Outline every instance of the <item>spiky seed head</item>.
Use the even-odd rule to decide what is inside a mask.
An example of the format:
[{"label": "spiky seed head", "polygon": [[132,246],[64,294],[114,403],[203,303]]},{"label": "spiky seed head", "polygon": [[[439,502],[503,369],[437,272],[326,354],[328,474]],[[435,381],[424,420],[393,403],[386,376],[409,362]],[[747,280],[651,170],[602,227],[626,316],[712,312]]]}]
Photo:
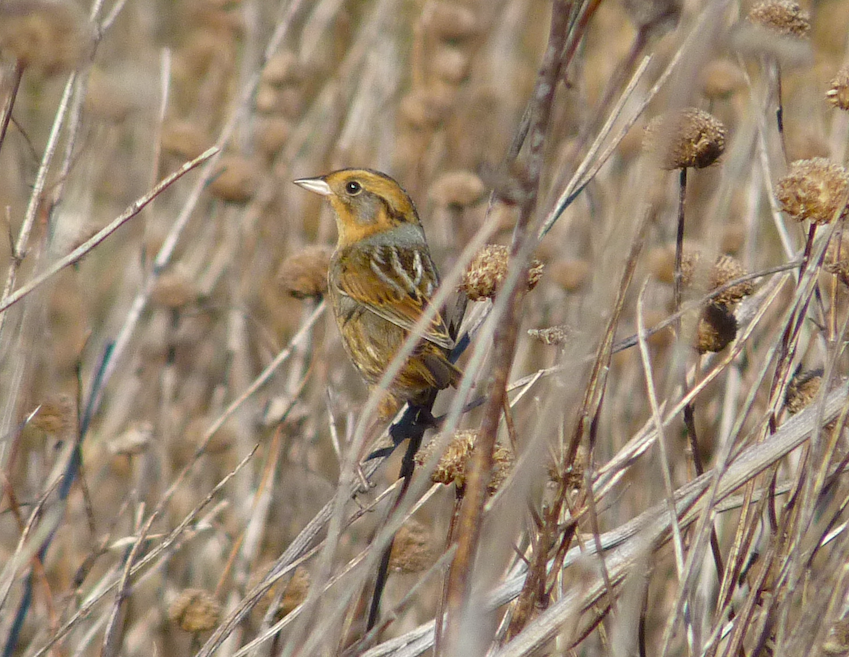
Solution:
[{"label": "spiky seed head", "polygon": [[320,245],[312,245],[288,256],[282,263],[278,271],[277,280],[284,291],[288,294],[299,299],[323,297],[327,290],[327,276],[332,248]]},{"label": "spiky seed head", "polygon": [[720,121],[707,112],[696,108],[686,108],[674,114],[666,114],[656,117],[647,125],[644,140],[644,149],[659,155],[661,167],[668,170],[687,168],[704,168],[714,164],[724,151],[725,147],[726,128]]},{"label": "spiky seed head", "polygon": [[432,565],[435,559],[434,540],[429,528],[422,523],[410,518],[401,527],[396,534],[393,542],[390,557],[389,566],[392,571],[410,574],[424,571]]},{"label": "spiky seed head", "polygon": [[842,219],[847,215],[846,197],[849,186],[849,175],[843,167],[824,158],[815,158],[807,160],[798,160],[792,163],[788,174],[779,180],[776,187],[776,196],[784,212],[797,221],[809,220],[817,224],[828,224],[838,217]]},{"label": "spiky seed head", "polygon": [[802,371],[795,374],[788,384],[785,393],[785,403],[787,410],[790,414],[795,414],[800,412],[809,405],[816,397],[821,386],[823,371],[820,367],[814,369]]},{"label": "spiky seed head", "polygon": [[[731,255],[723,254],[717,260],[710,272],[708,286],[711,291],[718,289],[731,281],[744,276],[748,273],[741,263]],[[713,298],[713,303],[729,307],[734,305],[754,292],[754,285],[750,280],[735,285]]]},{"label": "spiky seed head", "polygon": [[[487,298],[493,298],[503,283],[509,269],[509,248],[501,245],[487,245],[480,250],[470,263],[464,273],[460,288],[466,293],[470,300],[475,301]],[[541,278],[544,267],[540,261],[533,259],[529,267],[527,287],[529,291],[535,288]]]},{"label": "spiky seed head", "polygon": [[[672,243],[653,249],[648,255],[648,266],[653,275],[662,283],[670,284],[674,282],[676,244]],[[688,287],[698,280],[702,280],[700,274],[703,275],[702,258],[702,252],[696,244],[685,242],[682,250],[681,261],[682,285]]]},{"label": "spiky seed head", "polygon": [[[460,495],[465,491],[467,467],[472,456],[478,434],[477,430],[463,430],[455,433],[444,452],[443,452],[431,477],[432,482],[447,485],[455,484]],[[494,494],[506,478],[513,463],[512,451],[498,444],[493,454],[493,468],[487,488],[490,495]],[[439,442],[439,437],[436,437],[417,453],[415,459],[419,465],[425,464],[433,455]]]},{"label": "spiky seed head", "polygon": [[169,619],[184,631],[192,634],[212,630],[218,623],[222,607],[212,594],[202,589],[193,589],[189,588],[182,591],[170,606],[168,612]]},{"label": "spiky seed head", "polygon": [[830,83],[829,89],[826,93],[826,100],[838,108],[845,111],[849,111],[849,66],[843,66],[837,73]]},{"label": "spiky seed head", "polygon": [[429,195],[436,205],[443,207],[451,207],[462,208],[472,206],[481,201],[486,190],[484,183],[475,173],[467,170],[459,170],[445,173],[435,180],[429,191]]},{"label": "spiky seed head", "polygon": [[807,37],[810,30],[810,16],[806,11],[802,10],[798,3],[791,0],[765,0],[754,5],[748,15],[748,21],[783,35],[802,38]]},{"label": "spiky seed head", "polygon": [[700,354],[709,353],[718,353],[726,347],[736,338],[737,326],[736,316],[727,308],[716,304],[709,304],[704,310],[698,324],[696,335],[696,348]]}]

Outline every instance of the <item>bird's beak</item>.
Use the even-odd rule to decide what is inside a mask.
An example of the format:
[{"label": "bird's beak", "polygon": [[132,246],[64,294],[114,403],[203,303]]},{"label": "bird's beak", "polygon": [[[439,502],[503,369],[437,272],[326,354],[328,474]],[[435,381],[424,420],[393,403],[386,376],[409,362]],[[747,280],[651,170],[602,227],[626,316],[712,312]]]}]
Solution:
[{"label": "bird's beak", "polygon": [[293,182],[307,190],[323,196],[330,196],[332,193],[331,189],[327,182],[321,177],[315,178],[305,178],[294,180]]}]

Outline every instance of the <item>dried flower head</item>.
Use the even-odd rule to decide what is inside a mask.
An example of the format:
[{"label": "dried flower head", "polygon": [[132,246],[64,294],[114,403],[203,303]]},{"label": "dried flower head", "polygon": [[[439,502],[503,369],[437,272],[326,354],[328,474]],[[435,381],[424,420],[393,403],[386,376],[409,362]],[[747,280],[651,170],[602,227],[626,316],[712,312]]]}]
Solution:
[{"label": "dried flower head", "polygon": [[[676,245],[672,243],[653,249],[648,256],[648,266],[652,274],[662,283],[670,284],[674,283],[675,259]],[[701,276],[705,267],[702,267],[702,255],[698,245],[685,242],[681,256],[682,285],[686,287],[691,285],[698,280],[702,280]]]},{"label": "dried flower head", "polygon": [[711,352],[716,353],[721,351],[736,338],[737,326],[736,316],[725,306],[714,304],[709,304],[704,310],[698,324],[696,336],[696,348],[700,354]]},{"label": "dried flower head", "polygon": [[421,572],[430,567],[435,560],[434,540],[429,529],[423,524],[413,519],[408,519],[395,536],[392,546],[389,564],[390,570],[409,574]]},{"label": "dried flower head", "polygon": [[571,332],[566,325],[559,325],[541,329],[528,329],[528,335],[546,345],[561,345],[570,337]]},{"label": "dried flower head", "polygon": [[304,567],[298,567],[286,587],[280,606],[280,615],[281,617],[286,615],[298,607],[306,598],[309,591],[311,580],[309,572]]},{"label": "dried flower head", "polygon": [[829,242],[824,261],[824,268],[829,272],[837,276],[840,281],[849,288],[849,232],[844,230],[841,235],[839,240],[834,238]]},{"label": "dried flower head", "polygon": [[269,116],[258,116],[256,122],[255,129],[257,146],[266,156],[271,157],[275,156],[286,143],[292,131],[292,124],[287,118],[277,115]]},{"label": "dried flower head", "polygon": [[582,288],[589,278],[591,270],[591,265],[587,260],[579,259],[568,259],[558,261],[549,265],[548,270],[548,277],[567,292],[576,292]]},{"label": "dried flower head", "polygon": [[[711,271],[709,277],[708,286],[711,291],[718,289],[731,281],[745,276],[748,272],[738,260],[731,255],[723,254],[718,258]],[[728,307],[734,305],[754,292],[754,285],[750,280],[733,286],[713,298],[713,303]]]},{"label": "dried flower head", "polygon": [[197,298],[198,292],[194,281],[183,268],[178,267],[160,275],[156,281],[151,292],[151,300],[154,304],[171,309],[178,309],[187,305]]},{"label": "dried flower head", "polygon": [[93,42],[93,33],[86,15],[76,3],[69,0],[6,0],[0,3],[0,52],[17,60],[22,67],[30,68],[47,75],[70,71],[79,67],[90,54]]},{"label": "dried flower head", "polygon": [[644,145],[647,151],[659,154],[661,166],[665,169],[671,170],[685,168],[704,168],[713,164],[724,153],[726,131],[724,125],[709,113],[695,108],[686,108],[673,115],[666,114],[654,118],[646,127]]},{"label": "dried flower head", "polygon": [[196,158],[212,145],[212,142],[206,133],[194,122],[173,119],[166,122],[163,126],[161,138],[162,150],[188,160]]},{"label": "dried flower head", "polygon": [[443,98],[427,89],[418,88],[406,95],[401,101],[399,107],[399,113],[409,126],[418,130],[426,131],[434,129],[444,118],[450,106],[446,106]]},{"label": "dried flower head", "polygon": [[217,172],[208,189],[212,195],[224,201],[235,203],[245,203],[253,197],[258,183],[259,171],[255,162],[248,158],[237,155],[230,155],[221,158]]},{"label": "dried flower head", "polygon": [[810,29],[810,17],[794,0],[765,0],[753,6],[748,15],[749,21],[785,36],[806,37]]},{"label": "dried flower head", "polygon": [[822,383],[823,370],[820,367],[815,369],[802,371],[796,373],[788,384],[785,393],[785,403],[787,410],[790,414],[795,414],[800,412],[814,401],[818,393]]},{"label": "dried flower head", "polygon": [[431,186],[429,194],[434,203],[442,207],[454,207],[461,208],[475,205],[483,198],[486,188],[483,182],[475,173],[465,170],[459,170],[446,173],[437,178]]},{"label": "dried flower head", "polygon": [[439,1],[426,4],[426,12],[423,16],[423,22],[426,32],[435,39],[445,41],[461,41],[476,35],[478,31],[478,21],[476,15],[470,8],[451,2]]},{"label": "dried flower head", "polygon": [[328,247],[319,245],[313,245],[288,256],[282,263],[277,274],[277,280],[285,292],[298,299],[311,298],[317,298],[323,296],[327,290],[327,275],[332,249]]},{"label": "dried flower head", "polygon": [[849,111],[849,66],[843,66],[837,73],[830,83],[829,89],[826,93],[826,100],[838,108],[845,111]]},{"label": "dried flower head", "polygon": [[152,442],[154,428],[152,423],[148,421],[138,421],[130,424],[125,431],[120,434],[108,443],[109,450],[114,454],[129,456],[135,456],[144,453],[148,448]]},{"label": "dried flower head", "polygon": [[[509,266],[509,247],[498,245],[487,245],[480,250],[470,263],[464,273],[460,287],[468,296],[470,300],[475,301],[486,298],[494,298],[507,274]],[[528,290],[534,289],[540,280],[544,267],[540,261],[532,259],[528,273]]]},{"label": "dried flower head", "polygon": [[72,395],[62,394],[48,398],[41,402],[40,407],[30,423],[34,427],[49,434],[60,436],[74,427],[76,415],[76,405]]},{"label": "dried flower head", "polygon": [[169,619],[182,630],[193,634],[210,630],[218,624],[221,608],[219,603],[212,594],[202,589],[184,589],[169,607],[168,613]]},{"label": "dried flower head", "polygon": [[[455,484],[460,494],[464,492],[466,482],[467,466],[471,459],[477,436],[477,430],[464,430],[456,432],[448,446],[438,461],[436,468],[431,476],[432,482],[448,485]],[[498,444],[493,454],[493,468],[487,488],[489,494],[494,494],[506,478],[513,463],[513,456],[511,450]],[[439,437],[435,438],[417,453],[415,459],[420,466],[426,463],[432,456],[439,442]]]},{"label": "dried flower head", "polygon": [[437,78],[451,85],[459,85],[465,80],[469,72],[470,58],[465,52],[456,46],[445,43],[437,47],[429,61],[430,72]]},{"label": "dried flower head", "polygon": [[776,196],[784,212],[798,221],[809,220],[817,224],[828,224],[838,216],[842,219],[847,215],[846,197],[849,186],[849,175],[843,167],[823,158],[816,158],[808,160],[799,160],[792,163],[788,174],[779,180],[776,187]]},{"label": "dried flower head", "polygon": [[270,58],[263,69],[261,77],[262,82],[275,86],[281,86],[288,84],[298,83],[302,81],[304,76],[304,69],[297,56],[293,51],[285,50],[277,53]]},{"label": "dried flower head", "polygon": [[746,79],[743,72],[739,66],[729,59],[721,58],[709,62],[703,69],[700,76],[701,88],[703,95],[710,100],[714,100],[727,98],[746,87]]}]

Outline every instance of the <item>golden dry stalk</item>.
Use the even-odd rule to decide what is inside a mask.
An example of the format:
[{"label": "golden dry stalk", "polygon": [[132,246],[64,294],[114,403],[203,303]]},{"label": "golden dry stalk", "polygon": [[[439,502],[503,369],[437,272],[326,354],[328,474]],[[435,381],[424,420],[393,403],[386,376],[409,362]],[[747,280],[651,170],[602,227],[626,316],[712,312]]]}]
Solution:
[{"label": "golden dry stalk", "polygon": [[836,218],[844,218],[847,213],[846,198],[849,191],[849,175],[843,167],[824,158],[815,158],[807,160],[798,160],[792,163],[789,172],[777,182],[776,196],[784,212],[797,221],[809,220],[816,224],[829,224]]},{"label": "golden dry stalk", "polygon": [[673,114],[664,114],[653,119],[646,127],[644,138],[644,148],[648,151],[659,155],[661,167],[668,170],[688,168],[704,168],[714,164],[724,151],[725,147],[726,128],[720,121],[707,112],[696,108],[686,108]]},{"label": "golden dry stalk", "polygon": [[[731,281],[745,276],[748,272],[738,260],[731,255],[723,254],[718,258],[711,271],[709,277],[708,286],[711,291],[718,289]],[[733,306],[754,292],[754,284],[750,281],[736,284],[713,298],[713,303],[727,307]]]},{"label": "golden dry stalk", "polygon": [[785,393],[785,403],[787,410],[790,414],[795,414],[800,412],[814,401],[818,393],[822,383],[823,370],[820,367],[815,369],[802,371],[795,374],[788,384]]},{"label": "golden dry stalk", "polygon": [[806,11],[802,10],[799,4],[791,0],[765,0],[754,5],[748,15],[749,21],[785,36],[790,36],[802,38],[807,37],[810,30],[810,16]]},{"label": "golden dry stalk", "polygon": [[332,253],[332,248],[321,245],[313,245],[288,256],[281,264],[277,276],[278,282],[284,291],[295,298],[301,299],[322,297],[327,292],[327,274]]},{"label": "golden dry stalk", "polygon": [[711,353],[718,353],[727,347],[736,338],[737,328],[736,316],[727,308],[716,304],[709,304],[704,310],[698,324],[696,335],[696,348],[700,354]]},{"label": "golden dry stalk", "polygon": [[202,589],[189,588],[183,590],[170,606],[168,612],[169,619],[184,631],[192,634],[212,630],[218,623],[221,610],[220,603],[208,592]]},{"label": "golden dry stalk", "polygon": [[[509,248],[501,245],[487,245],[480,250],[470,263],[464,273],[460,289],[464,291],[472,302],[487,298],[494,298],[506,278],[509,267]],[[528,272],[527,287],[528,291],[534,289],[540,280],[544,267],[540,260],[532,259]]]}]

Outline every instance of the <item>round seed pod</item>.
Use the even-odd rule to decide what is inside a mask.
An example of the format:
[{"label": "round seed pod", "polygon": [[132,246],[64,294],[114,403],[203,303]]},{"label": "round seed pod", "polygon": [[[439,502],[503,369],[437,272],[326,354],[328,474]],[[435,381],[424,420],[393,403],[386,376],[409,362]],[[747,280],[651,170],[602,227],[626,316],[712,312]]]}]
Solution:
[{"label": "round seed pod", "polygon": [[668,170],[687,168],[704,168],[713,164],[724,153],[726,131],[724,125],[709,113],[695,108],[686,108],[673,115],[666,114],[656,117],[647,125],[644,140],[644,147],[648,152],[659,153],[661,167]]},{"label": "round seed pod", "polygon": [[[464,273],[460,287],[467,295],[470,300],[475,301],[486,298],[493,298],[503,282],[507,274],[509,266],[509,247],[498,245],[487,245],[481,249],[471,262]],[[544,268],[542,263],[534,258],[529,266],[527,289],[531,290],[538,284]]]},{"label": "round seed pod", "polygon": [[785,404],[789,413],[795,414],[801,411],[813,402],[819,392],[822,382],[823,371],[821,367],[814,369],[797,372],[789,382],[785,392]]},{"label": "round seed pod", "polygon": [[423,17],[423,24],[427,34],[438,40],[447,41],[461,41],[476,35],[479,29],[477,17],[471,9],[455,3],[440,1],[426,4],[427,10]]},{"label": "round seed pod", "polygon": [[261,74],[261,82],[276,86],[281,86],[286,84],[302,82],[303,76],[303,68],[298,59],[297,55],[291,51],[285,50],[277,53],[269,59]]},{"label": "round seed pod", "polygon": [[442,121],[445,116],[447,109],[439,98],[430,93],[425,89],[416,89],[405,96],[401,101],[399,107],[399,114],[408,125],[419,130],[432,130]]},{"label": "round seed pod", "polygon": [[178,267],[160,275],[155,283],[151,293],[151,300],[154,304],[171,309],[179,309],[189,304],[197,298],[198,292],[195,283],[182,268]]},{"label": "round seed pod", "polygon": [[[662,283],[674,284],[675,259],[676,245],[673,243],[654,248],[648,255],[648,267],[652,274]],[[686,287],[692,285],[698,278],[700,281],[704,269],[701,265],[702,255],[698,247],[694,244],[685,242],[682,250],[681,261],[682,285]]]},{"label": "round seed pod", "polygon": [[738,326],[734,314],[724,306],[710,303],[704,310],[698,324],[696,335],[696,348],[700,354],[711,352],[716,353],[721,351],[735,339]]},{"label": "round seed pod", "polygon": [[221,611],[221,607],[217,600],[207,591],[200,589],[184,589],[169,607],[168,613],[169,619],[183,631],[195,634],[213,629],[218,623]]},{"label": "round seed pod", "polygon": [[754,5],[748,15],[749,21],[785,36],[790,36],[803,38],[808,36],[810,29],[810,17],[794,0],[765,0]]},{"label": "round seed pod", "polygon": [[429,67],[432,73],[438,78],[452,85],[458,85],[466,79],[469,71],[469,56],[461,49],[449,44],[441,44],[435,51],[429,61]]},{"label": "round seed pod", "polygon": [[702,94],[710,100],[725,99],[746,88],[746,79],[740,67],[729,59],[722,58],[711,61],[702,70],[700,77]]},{"label": "round seed pod", "polygon": [[435,561],[434,539],[429,529],[423,524],[413,519],[409,519],[399,529],[394,538],[390,555],[389,568],[393,571],[410,574],[421,572],[430,567]]},{"label": "round seed pod", "polygon": [[279,283],[285,292],[298,299],[323,297],[327,290],[327,276],[332,248],[315,244],[288,256],[281,265],[277,277]]},{"label": "round seed pod", "polygon": [[[717,259],[709,275],[708,286],[711,291],[721,287],[733,280],[745,276],[748,272],[738,260],[732,256],[724,254]],[[713,303],[729,307],[738,303],[744,298],[754,293],[754,284],[750,281],[735,285],[713,298]]]},{"label": "round seed pod", "polygon": [[153,424],[147,421],[138,421],[130,424],[125,431],[109,441],[108,446],[111,453],[119,455],[130,456],[134,456],[139,455],[147,451],[153,440],[154,429]]},{"label": "round seed pod", "polygon": [[575,259],[567,259],[558,261],[549,265],[549,277],[564,290],[568,292],[577,292],[584,286],[589,278],[591,267],[589,262],[585,260]]},{"label": "round seed pod", "polygon": [[259,171],[256,163],[252,160],[239,155],[229,155],[221,158],[217,172],[208,189],[212,195],[224,201],[235,203],[245,203],[253,197],[258,183]]},{"label": "round seed pod", "polygon": [[271,157],[275,156],[286,143],[291,133],[292,123],[283,116],[273,115],[271,116],[258,116],[256,122],[256,140],[257,146],[266,156]]},{"label": "round seed pod", "polygon": [[828,224],[837,217],[843,218],[847,215],[846,194],[849,189],[849,175],[844,168],[823,158],[815,158],[808,160],[800,160],[792,163],[789,173],[779,180],[776,187],[776,196],[784,212],[797,221],[809,220],[817,224]]},{"label": "round seed pod", "polygon": [[845,111],[849,111],[849,66],[843,66],[837,73],[830,83],[829,88],[825,95],[827,101],[836,107]]},{"label": "round seed pod", "polygon": [[86,15],[76,3],[66,0],[6,0],[0,4],[0,52],[16,60],[22,67],[35,70],[45,75],[52,75],[73,70],[81,66],[90,55],[93,44],[93,31]]},{"label": "round seed pod", "polygon": [[197,157],[213,144],[207,134],[192,122],[172,119],[167,121],[163,126],[161,138],[161,144],[162,150],[187,160]]},{"label": "round seed pod", "polygon": [[443,174],[435,180],[430,189],[429,196],[438,206],[462,208],[472,206],[481,201],[486,191],[486,187],[482,180],[473,172],[465,170],[458,170]]}]

